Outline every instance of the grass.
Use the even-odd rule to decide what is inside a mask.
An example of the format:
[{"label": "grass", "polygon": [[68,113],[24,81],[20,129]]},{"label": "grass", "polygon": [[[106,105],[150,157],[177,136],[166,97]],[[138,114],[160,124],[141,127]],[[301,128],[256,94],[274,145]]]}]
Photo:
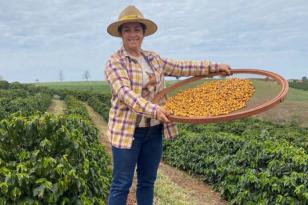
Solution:
[{"label": "grass", "polygon": [[[169,179],[168,177],[164,175],[159,170],[157,180],[155,184],[155,188],[154,192],[155,196],[154,201],[155,201],[155,205],[196,205],[199,203],[192,198],[191,197],[192,193],[187,193],[187,191],[180,187]],[[192,189],[191,192],[193,192]]]},{"label": "grass", "polygon": [[288,97],[287,95],[287,100],[293,101],[297,101],[306,102],[308,103],[308,91],[301,90],[293,88],[289,88]]},{"label": "grass", "polygon": [[[271,96],[275,95],[279,91],[280,87],[277,83],[274,83],[270,81],[265,81],[255,80],[253,81],[255,88],[256,86],[256,90],[260,92],[259,96]],[[287,94],[286,101],[304,101],[308,102],[308,93],[307,91],[291,88],[289,86],[288,96]]]},{"label": "grass", "polygon": [[103,93],[110,92],[110,88],[106,81],[76,81],[74,82],[54,82],[40,83],[36,83],[36,85],[46,86],[51,88],[58,89],[79,90],[84,91],[92,91],[100,93],[103,92]]}]

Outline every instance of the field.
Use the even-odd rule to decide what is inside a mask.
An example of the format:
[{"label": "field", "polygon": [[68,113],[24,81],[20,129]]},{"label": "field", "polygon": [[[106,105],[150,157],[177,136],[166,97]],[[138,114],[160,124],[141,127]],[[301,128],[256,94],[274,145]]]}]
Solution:
[{"label": "field", "polygon": [[[44,84],[53,88],[15,83],[10,84],[6,83],[0,84],[0,180],[0,204],[81,204],[106,204],[111,177],[110,145],[106,136],[106,123],[110,106],[110,88],[103,82],[72,82],[70,83],[52,83]],[[164,141],[164,152],[155,189],[155,205],[168,204],[200,204],[204,205],[247,204],[293,204],[306,205],[308,200],[308,128],[305,128],[307,120],[307,92],[290,88],[290,94],[285,101],[274,109],[252,118],[223,123],[201,125],[179,124],[179,136],[173,141]],[[256,93],[249,106],[262,102],[274,94],[278,87],[272,81],[254,81]],[[129,196],[128,205],[135,204],[134,194],[136,189],[134,183]]]},{"label": "field", "polygon": [[88,81],[90,82],[84,81],[76,81],[74,82],[59,82],[41,83],[37,83],[37,85],[46,86],[55,89],[63,89],[74,90],[87,91],[91,91],[101,93],[101,92],[105,93],[106,92],[111,92],[107,83],[102,81]]}]

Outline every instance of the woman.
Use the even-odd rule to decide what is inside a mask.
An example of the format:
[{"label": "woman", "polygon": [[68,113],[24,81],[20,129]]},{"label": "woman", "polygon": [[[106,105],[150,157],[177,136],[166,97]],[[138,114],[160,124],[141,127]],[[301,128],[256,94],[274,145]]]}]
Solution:
[{"label": "woman", "polygon": [[215,72],[222,71],[230,75],[230,69],[228,65],[211,63],[210,61],[177,61],[161,58],[157,53],[142,50],[141,46],[144,37],[153,34],[157,30],[157,26],[153,21],[144,18],[141,12],[135,6],[129,6],[121,12],[117,21],[109,25],[107,30],[110,35],[121,38],[123,43],[123,47],[111,56],[107,62],[105,70],[105,77],[112,89],[112,105],[109,113],[108,132],[108,136],[112,145],[113,167],[112,183],[108,203],[111,205],[125,205],[127,200],[129,189],[132,183],[135,168],[137,164],[137,187],[136,196],[138,205],[151,205],[153,202],[153,195],[154,183],[156,179],[158,166],[162,155],[162,135],[168,139],[174,138],[177,134],[177,130],[174,123],[170,122],[168,118],[170,113],[162,107],[156,104],[150,103],[154,95],[165,87],[164,76],[183,76],[206,75],[210,72]]}]

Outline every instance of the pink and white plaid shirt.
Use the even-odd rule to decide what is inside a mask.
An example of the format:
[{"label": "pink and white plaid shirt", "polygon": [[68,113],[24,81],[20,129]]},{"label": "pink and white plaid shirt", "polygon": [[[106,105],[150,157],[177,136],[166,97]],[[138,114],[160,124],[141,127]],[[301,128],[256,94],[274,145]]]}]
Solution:
[{"label": "pink and white plaid shirt", "polygon": [[[142,97],[142,69],[138,62],[130,57],[123,46],[122,48],[112,55],[106,63],[105,74],[105,78],[111,87],[112,91],[111,108],[109,114],[108,131],[107,133],[112,146],[125,149],[130,149],[132,145],[134,132],[136,125],[137,116],[142,115],[149,118],[156,118],[157,105],[150,102]],[[156,93],[165,88],[165,83],[164,76],[191,76],[206,75],[209,73],[209,69],[211,62],[207,60],[203,61],[179,61],[161,58],[159,55],[153,52],[146,51],[142,51],[142,54],[153,70],[157,83],[151,94],[153,98]],[[164,123],[163,135],[167,139],[175,138],[178,133],[175,123]],[[166,99],[159,103],[163,104]]]}]

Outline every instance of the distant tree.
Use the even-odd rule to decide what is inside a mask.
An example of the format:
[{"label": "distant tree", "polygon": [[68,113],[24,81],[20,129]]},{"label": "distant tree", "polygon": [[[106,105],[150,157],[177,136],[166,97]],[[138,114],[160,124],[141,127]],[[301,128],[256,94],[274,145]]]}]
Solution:
[{"label": "distant tree", "polygon": [[87,70],[86,70],[83,75],[83,77],[87,82],[90,77],[90,72]]},{"label": "distant tree", "polygon": [[39,81],[38,77],[37,79],[36,77],[35,82],[37,82],[38,84]]},{"label": "distant tree", "polygon": [[4,79],[0,74],[0,81],[4,80]]},{"label": "distant tree", "polygon": [[14,82],[10,83],[10,87],[8,88],[13,89],[20,89],[24,88],[24,85],[19,82],[15,81],[17,82]]},{"label": "distant tree", "polygon": [[62,83],[63,81],[63,71],[61,69],[59,73],[59,78]]},{"label": "distant tree", "polygon": [[304,76],[300,79],[302,80],[296,80],[289,82],[289,86],[293,88],[300,89],[308,91],[308,80],[306,76]]},{"label": "distant tree", "polygon": [[8,89],[9,87],[9,82],[2,79],[1,81],[0,79],[0,89]]}]

